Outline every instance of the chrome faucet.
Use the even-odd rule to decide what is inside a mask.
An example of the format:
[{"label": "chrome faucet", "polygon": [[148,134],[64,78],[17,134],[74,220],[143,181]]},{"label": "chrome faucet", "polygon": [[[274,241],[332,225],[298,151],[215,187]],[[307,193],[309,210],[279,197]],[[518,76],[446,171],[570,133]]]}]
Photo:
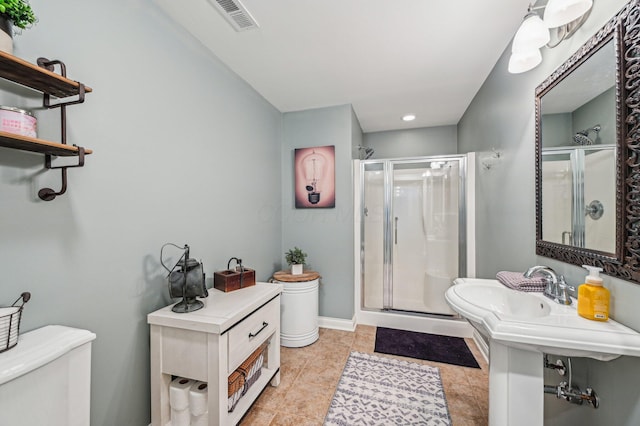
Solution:
[{"label": "chrome faucet", "polygon": [[575,291],[574,287],[567,285],[562,275],[557,275],[552,268],[545,266],[535,266],[530,268],[523,274],[525,278],[531,278],[534,274],[538,273],[544,276],[546,282],[546,286],[543,294],[553,300],[557,303],[565,305],[570,305],[572,301],[569,291]]}]

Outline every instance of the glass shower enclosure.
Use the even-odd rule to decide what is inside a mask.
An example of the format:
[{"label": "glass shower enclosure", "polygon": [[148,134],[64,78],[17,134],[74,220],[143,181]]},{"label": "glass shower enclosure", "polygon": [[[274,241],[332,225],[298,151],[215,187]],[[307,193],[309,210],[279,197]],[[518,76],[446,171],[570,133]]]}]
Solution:
[{"label": "glass shower enclosure", "polygon": [[444,294],[456,277],[466,276],[465,189],[466,157],[457,155],[390,160],[367,160],[360,163],[361,213],[361,301],[363,310],[394,311],[452,316],[456,313],[450,309],[444,298]]}]

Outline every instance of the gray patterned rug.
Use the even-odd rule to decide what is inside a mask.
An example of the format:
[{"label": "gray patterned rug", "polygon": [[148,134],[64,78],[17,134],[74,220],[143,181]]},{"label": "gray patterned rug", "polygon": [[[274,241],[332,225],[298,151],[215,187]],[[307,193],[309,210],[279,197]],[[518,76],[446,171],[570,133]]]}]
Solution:
[{"label": "gray patterned rug", "polygon": [[341,426],[408,425],[452,425],[438,368],[354,351],[349,356],[324,422],[324,426],[337,425]]}]

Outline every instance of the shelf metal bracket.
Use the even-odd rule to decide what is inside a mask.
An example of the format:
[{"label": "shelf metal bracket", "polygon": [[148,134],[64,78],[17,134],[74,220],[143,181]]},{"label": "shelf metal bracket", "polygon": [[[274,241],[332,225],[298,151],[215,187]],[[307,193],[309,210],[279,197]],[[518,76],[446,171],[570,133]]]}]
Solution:
[{"label": "shelf metal bracket", "polygon": [[48,169],[61,169],[61,175],[62,185],[60,191],[56,191],[50,188],[43,188],[38,191],[38,197],[44,201],[51,201],[60,195],[62,195],[66,192],[67,186],[67,168],[84,167],[85,149],[78,146],[78,164],[59,166],[51,166],[51,159],[52,155],[48,154],[45,155],[45,167]]},{"label": "shelf metal bracket", "polygon": [[[51,102],[51,96],[48,92],[43,94],[43,107],[50,109],[58,107],[83,103],[85,99],[85,87],[83,83],[77,82],[79,86],[78,89],[78,99],[53,104]],[[54,73],[55,65],[60,65],[60,75],[66,78],[66,66],[61,60],[50,60],[40,56],[37,60],[37,65]]]},{"label": "shelf metal bracket", "polygon": [[[52,166],[51,162],[52,158],[51,154],[45,154],[45,167],[48,169],[61,169],[61,174],[62,186],[59,192],[49,188],[43,188],[38,191],[38,197],[44,201],[50,201],[65,193],[67,188],[67,169],[75,167],[83,167],[85,159],[85,149],[76,145],[78,149],[78,163],[73,165],[56,166]],[[47,93],[43,93],[43,107],[50,109],[59,107],[61,114],[61,143],[67,145],[66,116],[66,106],[76,104],[83,103],[85,96],[85,86],[78,82],[79,85],[78,98],[79,99],[51,104],[51,96]],[[66,66],[62,61],[56,60],[49,60],[40,56],[37,60],[37,65],[50,71],[54,71],[55,65],[59,65],[61,70],[61,75],[66,78]]]}]

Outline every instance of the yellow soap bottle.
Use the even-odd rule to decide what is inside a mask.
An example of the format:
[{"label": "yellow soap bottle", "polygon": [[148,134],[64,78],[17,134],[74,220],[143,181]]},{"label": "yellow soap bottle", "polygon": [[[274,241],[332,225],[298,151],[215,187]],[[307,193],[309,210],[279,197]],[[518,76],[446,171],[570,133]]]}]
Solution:
[{"label": "yellow soap bottle", "polygon": [[579,286],[578,291],[578,301],[577,310],[579,315],[590,320],[601,321],[607,321],[609,317],[610,291],[602,285],[603,281],[599,274],[602,270],[602,268],[587,265],[583,265],[589,272],[585,279],[585,283]]}]

